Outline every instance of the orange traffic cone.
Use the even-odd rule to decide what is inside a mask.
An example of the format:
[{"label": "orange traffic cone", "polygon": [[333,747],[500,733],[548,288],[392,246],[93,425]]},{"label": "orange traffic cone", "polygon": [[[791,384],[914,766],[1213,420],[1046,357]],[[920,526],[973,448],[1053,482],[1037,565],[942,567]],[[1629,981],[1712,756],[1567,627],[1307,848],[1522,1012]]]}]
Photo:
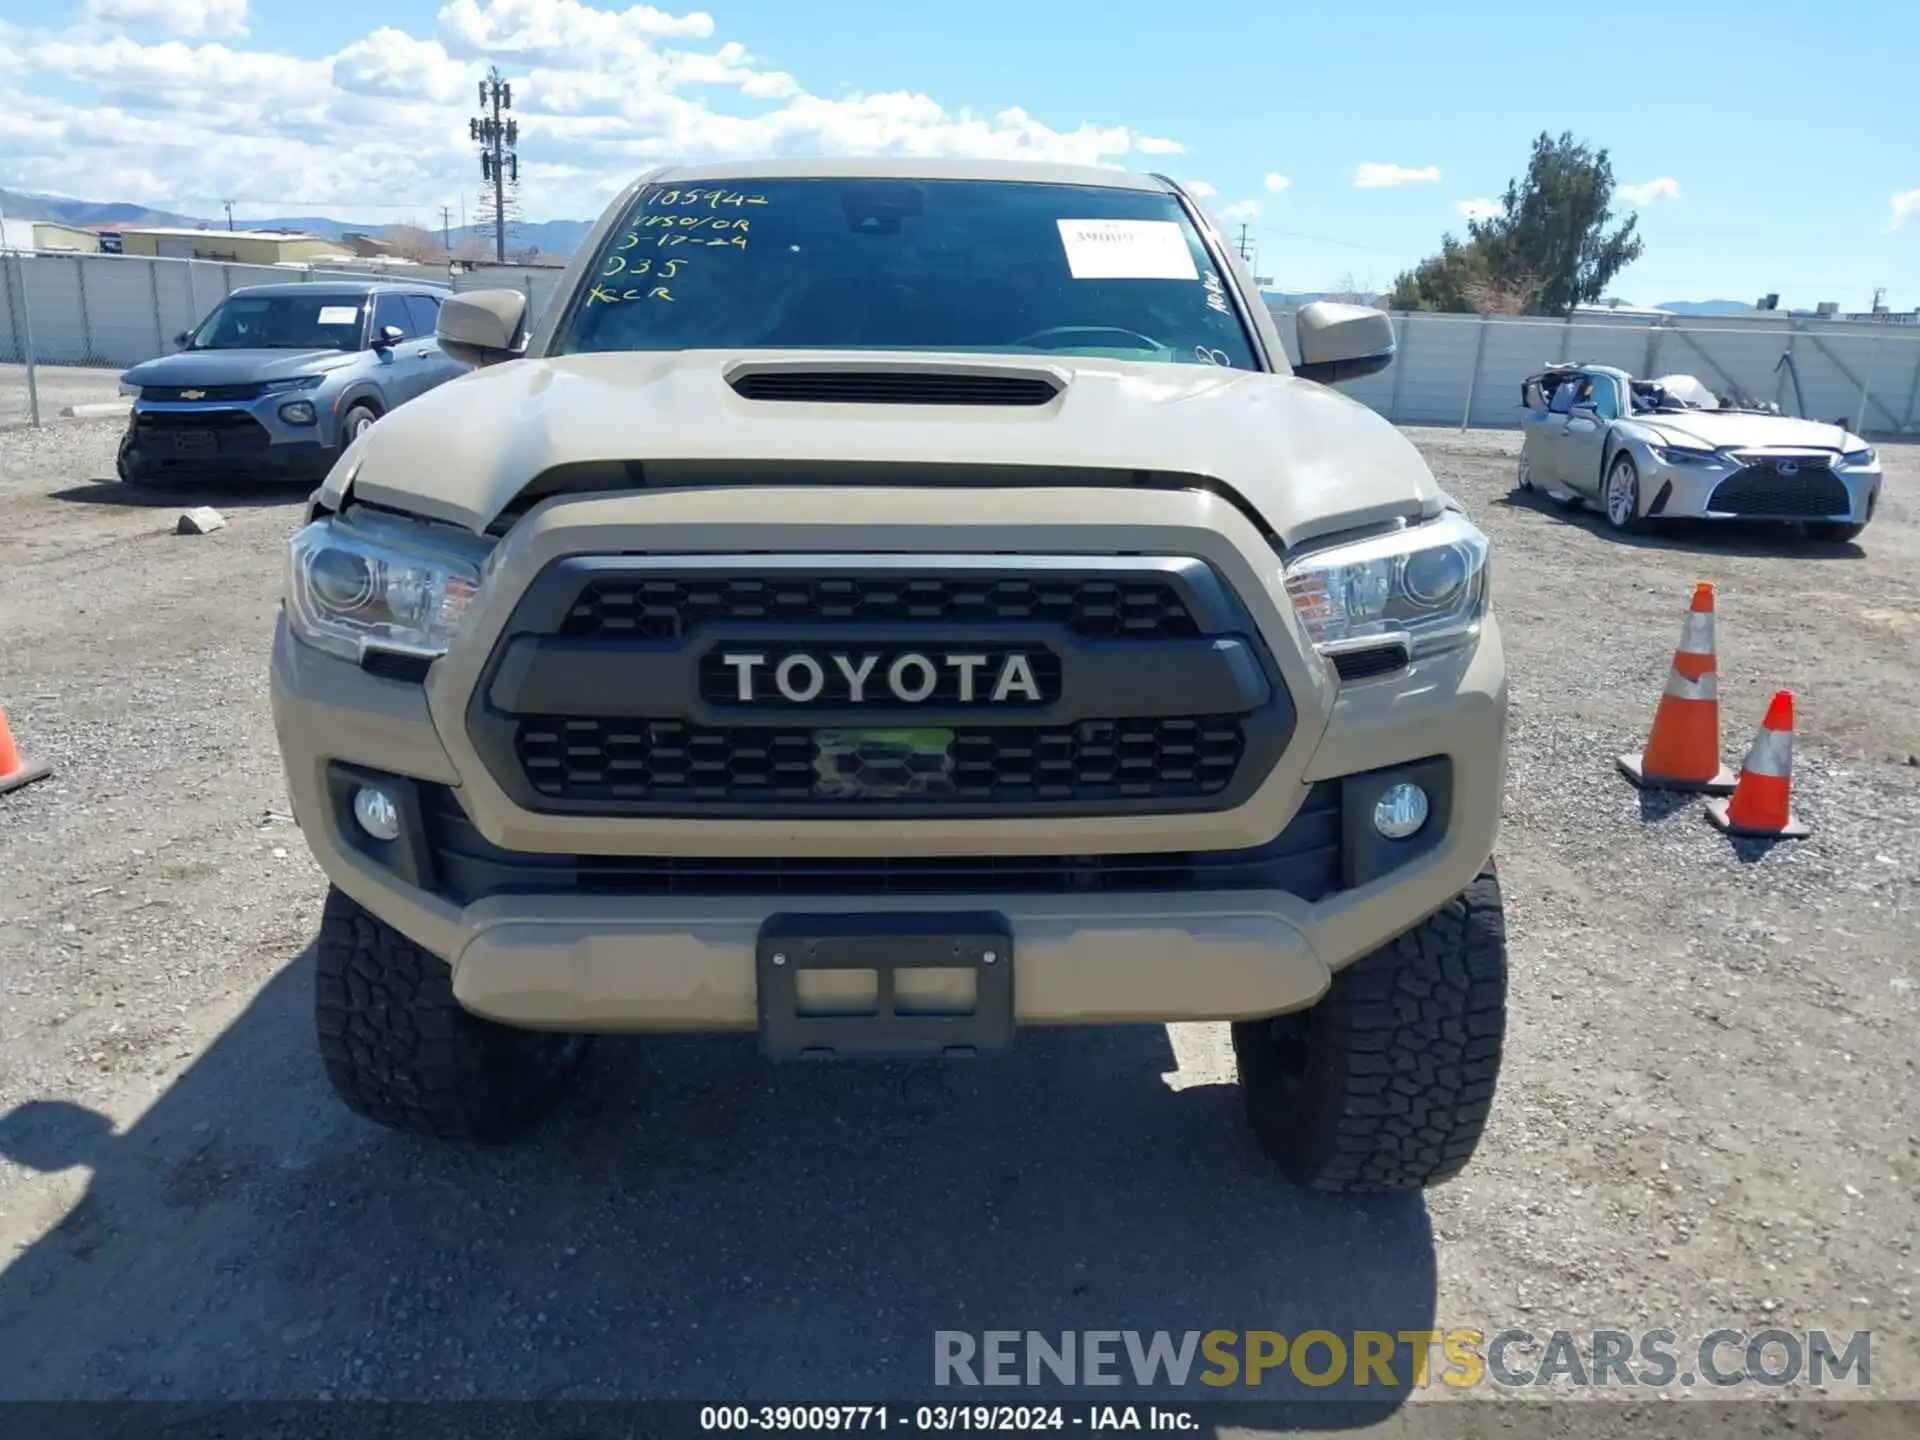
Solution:
[{"label": "orange traffic cone", "polygon": [[1639,788],[1729,794],[1735,787],[1735,775],[1721,763],[1714,630],[1714,591],[1710,582],[1698,583],[1645,750],[1616,758],[1621,772]]},{"label": "orange traffic cone", "polygon": [[13,740],[4,710],[0,710],[0,796],[50,775],[51,769],[46,765],[29,765],[22,758]]},{"label": "orange traffic cone", "polygon": [[1790,806],[1794,713],[1792,692],[1783,690],[1775,694],[1744,762],[1734,791],[1730,798],[1710,801],[1704,810],[1709,821],[1729,835],[1754,838],[1804,838],[1812,832],[1795,818]]}]

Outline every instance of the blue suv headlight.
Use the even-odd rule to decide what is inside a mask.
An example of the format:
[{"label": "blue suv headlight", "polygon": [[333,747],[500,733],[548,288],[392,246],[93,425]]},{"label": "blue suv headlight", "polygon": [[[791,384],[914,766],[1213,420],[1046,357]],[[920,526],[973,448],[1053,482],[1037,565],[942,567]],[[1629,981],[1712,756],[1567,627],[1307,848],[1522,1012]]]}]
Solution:
[{"label": "blue suv headlight", "polygon": [[265,394],[274,394],[318,388],[326,378],[324,374],[314,374],[295,378],[271,380],[264,383],[263,390]]}]

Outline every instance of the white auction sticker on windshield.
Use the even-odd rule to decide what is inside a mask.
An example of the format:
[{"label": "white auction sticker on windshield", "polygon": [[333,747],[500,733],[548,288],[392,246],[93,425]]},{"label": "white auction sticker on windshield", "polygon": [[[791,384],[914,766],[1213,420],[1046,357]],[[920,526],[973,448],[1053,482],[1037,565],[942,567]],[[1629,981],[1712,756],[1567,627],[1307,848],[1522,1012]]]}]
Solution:
[{"label": "white auction sticker on windshield", "polygon": [[1064,219],[1057,221],[1071,275],[1076,279],[1163,279],[1198,280],[1198,272],[1182,226],[1174,222],[1109,219]]},{"label": "white auction sticker on windshield", "polygon": [[319,309],[318,323],[323,326],[349,324],[354,323],[358,317],[360,309],[356,306],[324,306]]}]

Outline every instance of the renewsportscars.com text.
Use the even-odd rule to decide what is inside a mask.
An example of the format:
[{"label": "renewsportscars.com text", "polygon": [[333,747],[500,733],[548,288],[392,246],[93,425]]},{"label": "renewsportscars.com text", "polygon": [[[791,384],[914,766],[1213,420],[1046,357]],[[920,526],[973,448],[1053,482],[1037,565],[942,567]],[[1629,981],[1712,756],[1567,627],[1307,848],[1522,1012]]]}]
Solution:
[{"label": "renewsportscars.com text", "polygon": [[1719,1329],[1685,1343],[1672,1329],[1531,1332],[1513,1328],[1490,1334],[1474,1329],[1371,1331],[1308,1330],[1289,1335],[1274,1331],[937,1331],[932,1351],[937,1386],[1190,1386],[1257,1388],[1265,1383],[1401,1390],[1439,1384],[1462,1389],[1489,1384],[1509,1388],[1567,1385],[1578,1387],[1756,1386],[1774,1389],[1800,1380],[1817,1386],[1850,1380],[1863,1388],[1871,1383],[1871,1332],[1855,1331],[1836,1340],[1823,1331]]}]

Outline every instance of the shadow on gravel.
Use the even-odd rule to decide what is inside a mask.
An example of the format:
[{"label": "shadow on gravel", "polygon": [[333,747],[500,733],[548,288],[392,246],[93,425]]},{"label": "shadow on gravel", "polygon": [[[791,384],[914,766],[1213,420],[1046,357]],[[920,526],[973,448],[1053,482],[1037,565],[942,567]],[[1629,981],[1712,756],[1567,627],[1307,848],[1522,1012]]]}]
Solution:
[{"label": "shadow on gravel", "polygon": [[[1035,1033],[1010,1060],[973,1067],[767,1066],[751,1039],[603,1041],[583,1091],[534,1137],[511,1149],[475,1151],[393,1136],[350,1117],[327,1092],[311,1042],[309,952],[277,975],[178,1081],[122,1134],[89,1109],[38,1100],[0,1119],[0,1154],[40,1172],[89,1167],[85,1198],[0,1275],[0,1398],[296,1399],[318,1397],[900,1401],[1231,1399],[1237,1392],[1198,1384],[1211,1363],[1198,1353],[1186,1388],[933,1389],[936,1330],[1144,1331],[1388,1332],[1434,1327],[1434,1238],[1420,1197],[1344,1200],[1291,1188],[1253,1147],[1231,1086],[1166,1087],[1175,1060],[1160,1026]],[[1326,1428],[1377,1423],[1406,1399],[1412,1376],[1402,1348],[1391,1388],[1304,1387],[1282,1367],[1254,1393]],[[1124,1342],[1112,1339],[1120,1374],[1131,1375]]]},{"label": "shadow on gravel", "polygon": [[49,499],[78,504],[133,508],[162,508],[206,503],[231,508],[260,508],[305,504],[318,485],[268,482],[227,481],[131,487],[115,478],[93,478],[85,483],[49,493]]},{"label": "shadow on gravel", "polygon": [[1680,793],[1647,789],[1637,791],[1642,822],[1653,823],[1663,821],[1688,808],[1698,796]]},{"label": "shadow on gravel", "polygon": [[1530,510],[1572,524],[1598,537],[1630,548],[1691,552],[1707,550],[1720,555],[1831,561],[1864,559],[1867,552],[1856,542],[1820,542],[1794,526],[1751,522],[1677,520],[1658,522],[1661,527],[1647,534],[1631,535],[1614,532],[1599,513],[1590,509],[1573,510],[1544,494],[1514,490],[1492,502],[1506,508]]}]

